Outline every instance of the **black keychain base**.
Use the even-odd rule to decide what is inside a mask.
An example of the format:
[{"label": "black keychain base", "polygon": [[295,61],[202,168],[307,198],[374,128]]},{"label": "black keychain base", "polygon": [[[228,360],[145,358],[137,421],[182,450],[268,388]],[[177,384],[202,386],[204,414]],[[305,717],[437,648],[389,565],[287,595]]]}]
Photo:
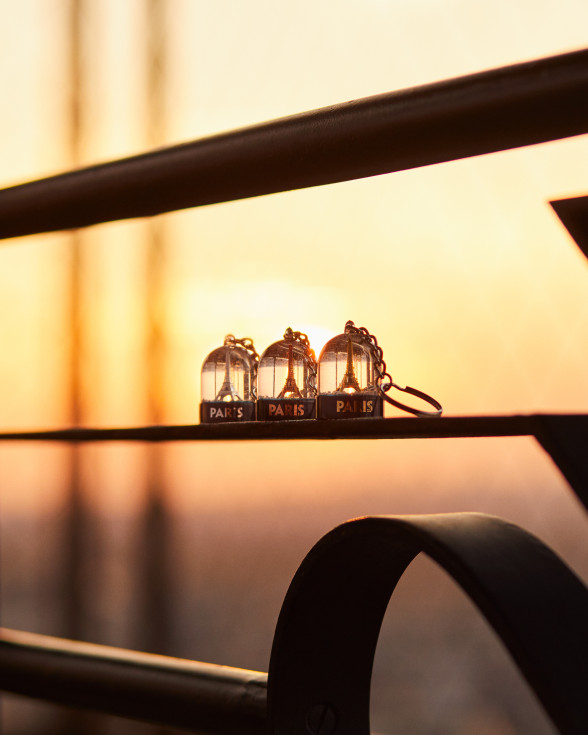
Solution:
[{"label": "black keychain base", "polygon": [[315,399],[282,399],[260,398],[257,403],[257,420],[262,421],[284,420],[313,419],[316,415],[316,403]]},{"label": "black keychain base", "polygon": [[229,402],[221,401],[203,401],[200,405],[200,423],[218,423],[231,422],[254,421],[256,417],[255,405],[255,401],[233,401]]},{"label": "black keychain base", "polygon": [[324,419],[336,419],[370,417],[383,417],[383,402],[381,396],[375,393],[359,393],[349,395],[343,393],[329,394],[323,394],[318,396],[318,417]]}]

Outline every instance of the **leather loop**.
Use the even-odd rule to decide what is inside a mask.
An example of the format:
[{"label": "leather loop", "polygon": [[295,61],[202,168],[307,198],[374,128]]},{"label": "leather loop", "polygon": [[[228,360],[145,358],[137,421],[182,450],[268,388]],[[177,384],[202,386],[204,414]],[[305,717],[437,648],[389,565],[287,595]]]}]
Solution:
[{"label": "leather loop", "polygon": [[[442,412],[442,406],[438,401],[427,394],[417,389],[408,386],[404,387],[399,386],[392,382],[381,386],[382,396],[387,402],[400,409],[420,417],[431,417],[440,416]],[[413,395],[432,405],[436,409],[433,411],[426,411],[406,405],[390,397],[387,392],[392,388]]]},{"label": "leather loop", "polygon": [[304,560],[290,585],[278,620],[270,662],[268,682],[268,711],[271,735],[368,735],[371,672],[379,631],[391,594],[407,566],[421,550],[438,563],[466,592],[497,633],[561,734],[584,735],[588,732],[588,631],[588,590],[555,553],[523,529],[493,516],[471,513],[444,515],[364,518],[341,525],[321,539]]}]

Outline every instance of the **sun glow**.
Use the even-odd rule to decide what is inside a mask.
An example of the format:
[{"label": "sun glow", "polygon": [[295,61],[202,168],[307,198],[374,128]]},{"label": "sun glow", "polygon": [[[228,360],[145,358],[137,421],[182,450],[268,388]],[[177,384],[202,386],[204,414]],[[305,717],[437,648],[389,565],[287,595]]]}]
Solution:
[{"label": "sun glow", "polygon": [[300,327],[299,331],[303,332],[308,336],[311,348],[314,350],[317,360],[323,347],[336,333],[328,327],[312,323],[308,324],[303,323]]}]

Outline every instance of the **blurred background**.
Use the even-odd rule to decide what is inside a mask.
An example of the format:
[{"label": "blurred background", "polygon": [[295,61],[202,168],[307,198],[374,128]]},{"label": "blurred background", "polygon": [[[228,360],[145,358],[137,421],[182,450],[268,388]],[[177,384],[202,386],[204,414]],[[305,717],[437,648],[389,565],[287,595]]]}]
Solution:
[{"label": "blurred background", "polygon": [[[101,225],[77,232],[6,241],[0,247],[0,429],[197,423],[202,361],[230,333],[252,337],[260,353],[289,327],[308,333],[316,352],[351,319],[376,334],[395,382],[418,387],[442,401],[447,415],[588,411],[588,263],[548,205],[549,200],[587,193],[588,138],[584,137],[358,181],[174,213],[143,221]],[[312,544],[335,525],[355,516],[473,510],[498,514],[519,523],[551,545],[582,578],[588,577],[585,513],[550,460],[531,438],[386,441],[87,445],[79,448],[28,443],[0,445],[2,625],[267,672],[274,625],[290,579]],[[464,0],[301,0],[295,4],[196,0],[0,0],[1,186],[349,100],[586,47],[588,7],[584,0],[498,0],[473,4]],[[373,676],[373,731],[412,735],[540,735],[554,732],[498,642],[464,596],[430,562],[418,559],[403,579],[386,616]],[[148,734],[161,730],[112,718],[83,715],[5,695],[2,704],[2,732],[12,735],[67,733]]]}]

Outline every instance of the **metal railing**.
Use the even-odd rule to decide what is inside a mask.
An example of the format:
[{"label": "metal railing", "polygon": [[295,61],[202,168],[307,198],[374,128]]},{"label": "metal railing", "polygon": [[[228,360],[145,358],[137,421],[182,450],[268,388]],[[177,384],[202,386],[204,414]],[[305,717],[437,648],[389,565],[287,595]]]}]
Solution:
[{"label": "metal railing", "polygon": [[[111,649],[4,630],[0,638],[0,689],[186,729],[219,734],[270,732],[323,735],[368,732],[370,673],[381,619],[396,582],[415,555],[423,551],[437,561],[469,595],[499,635],[559,731],[568,735],[588,733],[588,591],[563,563],[537,539],[513,525],[489,516],[457,514],[403,518],[372,518],[343,525],[328,535],[307,555],[286,596],[275,635],[269,675]],[[0,237],[5,238],[71,228],[369,176],[588,133],[588,51],[585,50],[315,111],[222,135],[13,187],[0,192]],[[556,463],[584,505],[588,508],[588,415],[535,415],[353,420],[107,429],[84,428],[37,432],[4,432],[0,440],[80,442],[109,441],[158,441],[445,437],[533,435]]]},{"label": "metal railing", "polygon": [[7,691],[213,735],[255,735],[268,731],[285,735],[303,733],[353,735],[369,733],[370,678],[380,626],[394,588],[411,561],[422,551],[436,561],[470,597],[499,636],[558,730],[566,735],[585,735],[588,725],[586,690],[588,683],[588,589],[546,545],[517,526],[496,517],[473,513],[402,517],[383,516],[350,521],[325,536],[308,554],[291,584],[281,610],[273,643],[269,674],[136,653],[7,630],[0,631],[0,687]]},{"label": "metal railing", "polygon": [[175,210],[367,177],[588,133],[588,49],[567,54],[329,107],[121,160],[86,168],[7,189],[0,193],[0,239],[81,227],[108,221],[149,216]]},{"label": "metal railing", "polygon": [[0,433],[0,441],[54,441],[76,443],[115,441],[164,442],[178,441],[320,439],[369,439],[450,438],[516,436],[533,436],[551,457],[583,504],[588,508],[588,458],[585,447],[588,434],[588,414],[533,414],[502,416],[471,416],[432,418],[409,418],[380,419],[376,418],[337,420],[306,420],[291,422],[259,422],[117,428],[79,428],[37,431],[20,431]]},{"label": "metal railing", "polygon": [[260,735],[265,732],[267,685],[267,674],[82,643],[0,628],[0,684],[3,690],[77,707],[85,707],[101,712],[173,727],[191,729],[219,735]]}]

